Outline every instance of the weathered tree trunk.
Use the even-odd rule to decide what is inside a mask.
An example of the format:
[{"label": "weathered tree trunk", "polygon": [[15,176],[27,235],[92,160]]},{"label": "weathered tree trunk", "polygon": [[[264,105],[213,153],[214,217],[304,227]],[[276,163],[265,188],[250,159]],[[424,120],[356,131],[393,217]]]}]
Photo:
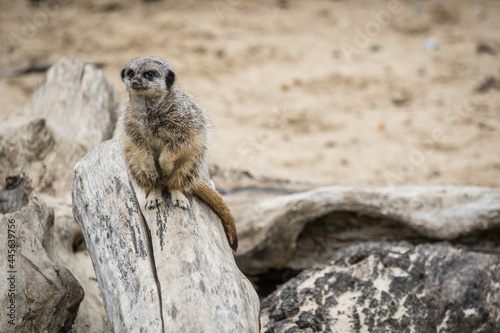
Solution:
[{"label": "weathered tree trunk", "polygon": [[109,320],[114,332],[259,332],[259,300],[251,284],[236,266],[231,250],[227,242],[220,220],[210,208],[195,197],[189,197],[192,206],[186,211],[173,206],[168,200],[156,210],[141,210],[136,195],[143,196],[143,192],[134,188],[129,179],[118,141],[112,140],[99,146],[76,165],[73,182],[73,211],[82,228],[100,286]]},{"label": "weathered tree trunk", "polygon": [[[49,69],[29,102],[22,108],[11,113],[0,120],[0,181],[12,169],[22,168],[33,181],[32,186],[43,198],[47,205],[54,208],[54,216],[55,246],[62,265],[70,269],[85,289],[85,298],[80,306],[73,332],[105,332],[109,331],[101,295],[91,267],[90,258],[83,252],[74,253],[72,246],[73,237],[78,236],[79,225],[74,219],[72,212],[70,191],[74,165],[98,144],[110,138],[117,118],[118,98],[111,84],[95,66],[70,59],[61,59]],[[38,302],[37,295],[33,295],[33,302]],[[0,207],[8,204],[2,201]]]},{"label": "weathered tree trunk", "polygon": [[97,70],[91,65],[68,59],[62,59],[51,67],[28,103],[22,108],[3,118],[0,124],[0,180],[5,177],[5,172],[22,166],[31,179],[35,180],[34,187],[37,191],[59,196],[65,196],[71,187],[72,169],[77,162],[98,144],[110,138],[117,118],[118,98],[113,88],[101,71]]},{"label": "weathered tree trunk", "polygon": [[0,324],[0,332],[66,332],[71,328],[84,295],[82,287],[68,269],[61,265],[57,257],[54,242],[54,213],[36,193],[31,191],[29,180],[21,173],[14,173],[9,176],[8,185],[5,190],[0,190],[0,201],[6,204],[0,207],[0,232],[2,239],[0,243],[0,266],[2,270],[0,288],[0,302],[2,309]]}]

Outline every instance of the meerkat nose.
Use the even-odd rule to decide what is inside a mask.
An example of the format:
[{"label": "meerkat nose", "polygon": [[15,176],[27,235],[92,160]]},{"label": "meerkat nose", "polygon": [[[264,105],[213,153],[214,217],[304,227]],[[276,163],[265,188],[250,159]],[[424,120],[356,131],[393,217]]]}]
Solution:
[{"label": "meerkat nose", "polygon": [[136,80],[132,81],[132,87],[135,88],[139,88],[141,87],[141,83],[138,81],[134,81]]}]

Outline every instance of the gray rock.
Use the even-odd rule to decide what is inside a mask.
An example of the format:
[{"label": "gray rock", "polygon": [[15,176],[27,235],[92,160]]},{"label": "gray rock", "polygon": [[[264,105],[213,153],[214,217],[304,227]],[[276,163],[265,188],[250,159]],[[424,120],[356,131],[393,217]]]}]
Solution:
[{"label": "gray rock", "polygon": [[461,250],[448,244],[431,244],[414,246],[404,242],[396,243],[381,242],[365,244],[344,249],[335,254],[327,265],[302,272],[298,277],[290,280],[263,301],[261,314],[262,332],[441,332],[500,332],[500,259],[495,256]]}]

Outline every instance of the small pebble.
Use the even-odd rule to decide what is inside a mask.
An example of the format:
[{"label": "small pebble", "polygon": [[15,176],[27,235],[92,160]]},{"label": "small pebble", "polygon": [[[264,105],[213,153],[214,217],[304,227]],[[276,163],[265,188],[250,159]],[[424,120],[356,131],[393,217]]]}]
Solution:
[{"label": "small pebble", "polygon": [[492,55],[496,55],[496,50],[491,46],[489,44],[483,43],[479,42],[481,43],[478,43],[476,50],[478,54],[484,53]]},{"label": "small pebble", "polygon": [[397,91],[393,93],[391,101],[396,105],[402,105],[408,102],[410,98],[410,97],[406,92],[402,91]]},{"label": "small pebble", "polygon": [[430,37],[425,39],[423,45],[425,50],[428,51],[434,51],[437,49],[438,45],[438,43],[436,39],[432,37]]}]

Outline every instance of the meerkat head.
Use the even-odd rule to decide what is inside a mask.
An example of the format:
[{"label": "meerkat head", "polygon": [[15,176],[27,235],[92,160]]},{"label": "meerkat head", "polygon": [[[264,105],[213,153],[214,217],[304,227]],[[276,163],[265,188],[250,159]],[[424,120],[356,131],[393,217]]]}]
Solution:
[{"label": "meerkat head", "polygon": [[175,80],[175,74],[171,65],[161,58],[149,57],[143,57],[141,58],[137,58],[129,62],[125,68],[121,72],[121,77],[125,88],[131,96],[138,95],[155,97],[153,96],[163,95],[169,91],[173,85]]}]

